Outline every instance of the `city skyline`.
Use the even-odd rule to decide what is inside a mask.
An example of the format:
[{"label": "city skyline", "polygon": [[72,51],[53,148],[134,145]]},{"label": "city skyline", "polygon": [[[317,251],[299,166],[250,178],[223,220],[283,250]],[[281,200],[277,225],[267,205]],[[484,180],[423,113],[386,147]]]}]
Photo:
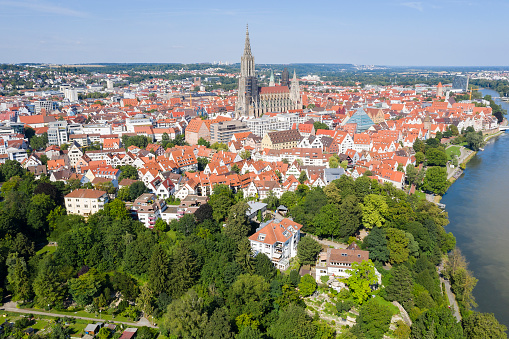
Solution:
[{"label": "city skyline", "polygon": [[501,0],[479,1],[365,1],[353,4],[340,1],[326,1],[312,7],[286,1],[275,3],[260,1],[255,4],[226,1],[212,4],[204,1],[195,1],[191,4],[159,1],[153,1],[143,7],[139,1],[117,1],[101,2],[94,0],[85,3],[29,0],[11,1],[0,0],[0,28],[4,33],[0,63],[107,63],[137,62],[150,63],[186,63],[219,61],[237,63],[242,54],[245,26],[249,23],[252,49],[258,64],[318,63],[338,63],[398,66],[503,66],[508,64],[504,57],[509,51],[509,45],[496,33],[505,31],[509,25],[490,14],[507,12],[509,4]]}]

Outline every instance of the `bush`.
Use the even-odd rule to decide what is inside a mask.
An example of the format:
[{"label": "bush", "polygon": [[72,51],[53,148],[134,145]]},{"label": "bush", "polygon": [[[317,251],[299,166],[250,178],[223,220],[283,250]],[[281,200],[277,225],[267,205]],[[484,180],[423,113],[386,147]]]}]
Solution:
[{"label": "bush", "polygon": [[315,280],[311,275],[307,274],[302,277],[300,282],[298,286],[299,288],[300,294],[305,297],[310,295],[314,293],[317,287],[317,284]]},{"label": "bush", "polygon": [[338,313],[338,315],[344,312],[348,312],[354,305],[354,303],[353,302],[349,300],[344,300],[346,301],[341,301],[336,304],[336,308]]}]

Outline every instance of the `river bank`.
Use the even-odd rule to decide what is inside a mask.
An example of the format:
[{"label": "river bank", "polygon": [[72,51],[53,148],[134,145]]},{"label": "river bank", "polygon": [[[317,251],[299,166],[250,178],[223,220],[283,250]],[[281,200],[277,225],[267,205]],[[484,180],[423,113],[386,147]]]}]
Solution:
[{"label": "river bank", "polygon": [[[509,240],[509,228],[506,223],[509,218],[509,211],[506,200],[509,187],[506,170],[509,165],[509,133],[499,132],[486,137],[485,141],[494,140],[487,143],[483,151],[473,154],[465,160],[466,168],[464,172],[449,189],[442,198],[442,203],[446,204],[446,209],[451,223],[445,228],[456,236],[456,247],[460,249],[470,264],[469,268],[478,281],[473,293],[478,305],[476,311],[493,313],[502,324],[509,325],[509,290],[507,283],[509,276],[509,249],[506,245]],[[483,95],[489,94],[497,101],[497,92],[482,89]],[[508,110],[509,104],[503,102],[503,108]]]}]

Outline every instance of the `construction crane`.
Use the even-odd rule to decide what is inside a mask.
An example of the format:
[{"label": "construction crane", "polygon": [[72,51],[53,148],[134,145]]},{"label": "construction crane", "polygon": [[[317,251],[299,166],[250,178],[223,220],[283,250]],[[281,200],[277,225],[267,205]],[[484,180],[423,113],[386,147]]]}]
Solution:
[{"label": "construction crane", "polygon": [[472,91],[477,91],[480,89],[478,88],[471,88],[469,92],[469,99],[471,102],[472,98]]}]

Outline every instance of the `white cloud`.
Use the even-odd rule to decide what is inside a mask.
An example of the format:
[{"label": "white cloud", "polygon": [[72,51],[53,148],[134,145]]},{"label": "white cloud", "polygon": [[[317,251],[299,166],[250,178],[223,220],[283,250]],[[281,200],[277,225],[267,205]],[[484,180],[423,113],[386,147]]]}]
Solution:
[{"label": "white cloud", "polygon": [[422,2],[403,2],[405,3],[401,3],[401,5],[407,7],[418,10],[418,11],[422,12],[424,10],[423,7]]},{"label": "white cloud", "polygon": [[15,7],[37,12],[44,13],[54,14],[64,16],[81,17],[85,17],[86,13],[67,8],[36,0],[21,1],[0,1],[0,5],[3,6]]}]

